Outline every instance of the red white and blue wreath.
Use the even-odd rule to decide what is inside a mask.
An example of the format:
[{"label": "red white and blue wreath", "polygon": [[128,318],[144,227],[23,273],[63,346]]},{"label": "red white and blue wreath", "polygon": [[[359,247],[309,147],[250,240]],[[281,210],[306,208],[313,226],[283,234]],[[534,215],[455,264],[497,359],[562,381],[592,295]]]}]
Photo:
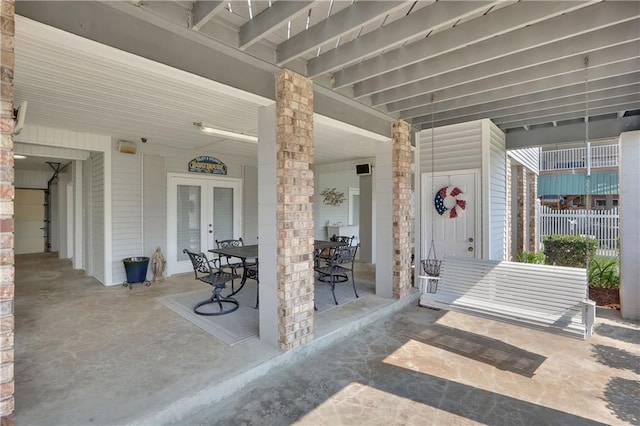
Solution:
[{"label": "red white and blue wreath", "polygon": [[453,187],[445,186],[438,191],[435,196],[434,203],[435,208],[439,215],[449,218],[458,218],[466,208],[466,202],[462,190],[457,187]]}]

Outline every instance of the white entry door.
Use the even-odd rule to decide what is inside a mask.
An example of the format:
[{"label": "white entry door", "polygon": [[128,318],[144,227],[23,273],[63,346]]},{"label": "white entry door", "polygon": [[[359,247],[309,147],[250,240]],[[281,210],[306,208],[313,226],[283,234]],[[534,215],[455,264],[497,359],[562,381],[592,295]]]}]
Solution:
[{"label": "white entry door", "polygon": [[[480,226],[480,212],[477,200],[479,170],[465,170],[461,171],[437,173],[432,177],[431,172],[422,174],[422,247],[422,259],[428,257],[433,232],[434,247],[438,259],[442,259],[445,255],[452,256],[480,257],[481,244],[478,237]],[[439,201],[444,201],[444,206],[447,210],[440,215],[436,205]],[[448,217],[453,209],[458,200],[463,200],[456,209],[457,217]],[[462,192],[453,196],[453,188],[458,188]],[[448,196],[435,198],[440,191]],[[443,211],[442,204],[438,208]],[[460,205],[464,203],[464,210]]]},{"label": "white entry door", "polygon": [[242,203],[241,184],[241,179],[217,177],[196,177],[173,174],[169,174],[168,179],[168,211],[167,218],[168,222],[167,263],[169,275],[192,271],[192,266],[187,255],[182,251],[186,248],[194,252],[203,252],[211,257],[207,251],[216,247],[215,240],[220,240],[236,238],[241,236]]},{"label": "white entry door", "polygon": [[23,189],[16,189],[14,201],[15,239],[15,254],[34,253],[40,253],[45,251],[44,229],[45,223],[45,190]]}]

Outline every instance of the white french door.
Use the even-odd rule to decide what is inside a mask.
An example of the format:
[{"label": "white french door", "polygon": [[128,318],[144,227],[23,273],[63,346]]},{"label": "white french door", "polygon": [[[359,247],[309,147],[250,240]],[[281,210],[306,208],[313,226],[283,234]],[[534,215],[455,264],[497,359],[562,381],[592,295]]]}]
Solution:
[{"label": "white french door", "polygon": [[182,252],[185,248],[195,252],[203,252],[211,257],[207,250],[217,247],[214,241],[241,237],[242,228],[242,206],[241,179],[221,177],[195,177],[190,175],[176,174],[169,174],[168,178],[167,217],[168,226],[167,259],[168,275],[192,271],[192,266],[187,255]]}]

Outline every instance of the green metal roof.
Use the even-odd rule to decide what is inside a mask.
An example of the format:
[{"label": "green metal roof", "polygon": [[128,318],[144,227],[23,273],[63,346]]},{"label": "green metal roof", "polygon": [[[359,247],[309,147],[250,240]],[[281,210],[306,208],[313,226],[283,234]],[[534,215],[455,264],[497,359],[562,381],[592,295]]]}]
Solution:
[{"label": "green metal roof", "polygon": [[[586,195],[586,187],[585,182],[586,178],[585,174],[564,174],[562,175],[542,175],[538,177],[538,196],[549,195]],[[619,179],[617,171],[609,173],[603,173],[591,174],[590,191],[591,195],[616,195],[619,191],[618,183]]]}]

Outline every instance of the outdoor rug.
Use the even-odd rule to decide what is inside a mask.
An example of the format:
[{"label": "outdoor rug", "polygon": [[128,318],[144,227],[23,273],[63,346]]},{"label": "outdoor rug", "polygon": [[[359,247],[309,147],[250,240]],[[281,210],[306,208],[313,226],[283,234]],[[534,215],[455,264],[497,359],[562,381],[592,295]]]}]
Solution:
[{"label": "outdoor rug", "polygon": [[[177,294],[158,298],[159,302],[185,319],[206,331],[218,339],[230,345],[234,345],[250,338],[258,336],[259,332],[259,311],[254,308],[256,300],[256,282],[249,279],[242,291],[234,296],[241,306],[237,310],[229,314],[218,316],[203,316],[193,313],[193,306],[197,303],[211,297],[212,288],[206,287],[200,290]],[[339,305],[334,304],[329,284],[323,283],[316,280],[315,289],[315,301],[317,309],[316,314],[342,306],[356,299],[350,282],[337,284],[335,292]],[[356,279],[356,286],[360,299],[374,293],[375,283]]]}]

